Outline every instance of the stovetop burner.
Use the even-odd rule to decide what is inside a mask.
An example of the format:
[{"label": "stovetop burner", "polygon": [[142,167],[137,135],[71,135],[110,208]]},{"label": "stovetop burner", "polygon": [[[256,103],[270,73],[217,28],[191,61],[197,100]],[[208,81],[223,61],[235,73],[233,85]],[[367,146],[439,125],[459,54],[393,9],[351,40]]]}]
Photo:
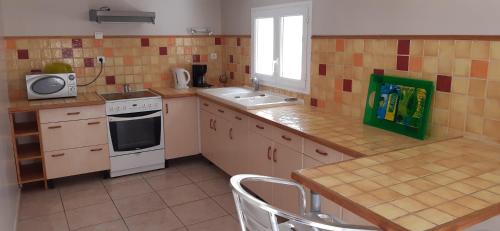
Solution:
[{"label": "stovetop burner", "polygon": [[101,94],[102,97],[107,101],[113,101],[120,100],[131,99],[144,98],[157,97],[158,95],[149,91],[134,91],[136,92],[120,93],[115,93]]}]

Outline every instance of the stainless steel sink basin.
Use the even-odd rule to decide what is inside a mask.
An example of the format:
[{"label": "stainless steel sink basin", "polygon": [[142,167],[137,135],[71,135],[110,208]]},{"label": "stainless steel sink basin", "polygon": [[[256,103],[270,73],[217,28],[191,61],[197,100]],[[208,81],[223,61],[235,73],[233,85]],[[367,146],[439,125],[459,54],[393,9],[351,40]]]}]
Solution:
[{"label": "stainless steel sink basin", "polygon": [[304,101],[273,93],[266,92],[260,91],[254,91],[249,89],[236,87],[229,87],[227,88],[221,88],[207,89],[199,90],[198,93],[203,96],[217,100],[222,101],[233,106],[248,110],[255,109],[274,107],[300,104]]}]

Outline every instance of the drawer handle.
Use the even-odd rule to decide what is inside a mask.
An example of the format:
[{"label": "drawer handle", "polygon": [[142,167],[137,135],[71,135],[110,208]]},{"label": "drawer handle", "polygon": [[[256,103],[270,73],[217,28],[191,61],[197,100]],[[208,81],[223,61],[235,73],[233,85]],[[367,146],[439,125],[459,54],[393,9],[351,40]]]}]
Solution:
[{"label": "drawer handle", "polygon": [[225,111],[221,109],[218,109],[218,112],[223,113],[225,113]]},{"label": "drawer handle", "polygon": [[229,136],[230,140],[233,140],[233,136],[232,131],[233,133],[233,128],[230,128],[229,131]]},{"label": "drawer handle", "polygon": [[215,131],[217,131],[216,124],[217,120],[214,120],[213,125],[214,132]]},{"label": "drawer handle", "polygon": [[59,125],[57,126],[51,126],[47,128],[49,129],[56,129],[61,128],[63,127]]},{"label": "drawer handle", "polygon": [[203,103],[204,106],[208,107],[210,105],[207,103]]},{"label": "drawer handle", "polygon": [[267,156],[268,160],[271,160],[271,146],[269,146],[267,152]]},{"label": "drawer handle", "polygon": [[92,152],[96,152],[101,151],[104,149],[102,148],[95,148],[97,149],[93,149],[89,150]]},{"label": "drawer handle", "polygon": [[242,118],[238,116],[235,116],[236,121],[237,120],[240,120],[241,122]]},{"label": "drawer handle", "polygon": [[328,156],[328,153],[320,150],[318,149],[315,150],[316,152],[317,153],[324,156]]},{"label": "drawer handle", "polygon": [[277,162],[277,150],[276,147],[273,151],[273,162]]},{"label": "drawer handle", "polygon": [[213,119],[210,119],[210,129],[213,129]]},{"label": "drawer handle", "polygon": [[51,155],[53,157],[60,157],[66,155],[63,153],[59,154],[55,154]]},{"label": "drawer handle", "polygon": [[100,122],[89,122],[88,125],[96,125],[100,124]]},{"label": "drawer handle", "polygon": [[263,130],[264,128],[264,127],[260,125],[256,125],[256,128]]},{"label": "drawer handle", "polygon": [[66,114],[69,116],[74,115],[78,115],[81,113],[79,112],[70,112]]},{"label": "drawer handle", "polygon": [[293,139],[287,136],[283,135],[282,135],[281,138],[287,141],[291,141]]},{"label": "drawer handle", "polygon": [[165,104],[165,113],[168,114],[169,113],[169,109],[168,104]]}]

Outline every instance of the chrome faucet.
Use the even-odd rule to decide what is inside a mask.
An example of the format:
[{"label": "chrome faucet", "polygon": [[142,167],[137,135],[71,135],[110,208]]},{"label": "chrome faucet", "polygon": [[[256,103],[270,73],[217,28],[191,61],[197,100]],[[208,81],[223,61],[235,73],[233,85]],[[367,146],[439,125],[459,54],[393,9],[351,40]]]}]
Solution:
[{"label": "chrome faucet", "polygon": [[254,91],[258,91],[260,87],[259,79],[255,76],[254,76],[250,78],[251,84],[253,85]]},{"label": "chrome faucet", "polygon": [[129,93],[131,90],[131,88],[129,84],[125,84],[124,83],[123,88],[124,93]]}]

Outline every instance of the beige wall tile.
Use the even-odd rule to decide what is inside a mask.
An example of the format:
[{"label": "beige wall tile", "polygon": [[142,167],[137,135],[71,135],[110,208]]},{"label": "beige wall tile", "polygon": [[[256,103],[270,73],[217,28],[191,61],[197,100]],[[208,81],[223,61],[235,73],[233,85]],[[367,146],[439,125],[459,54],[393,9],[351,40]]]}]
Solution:
[{"label": "beige wall tile", "polygon": [[484,126],[483,130],[485,135],[494,139],[498,141],[500,140],[500,120],[485,119],[484,122]]},{"label": "beige wall tile", "polygon": [[476,59],[489,59],[490,47],[490,42],[488,41],[474,41],[472,42],[471,51],[471,58]]},{"label": "beige wall tile", "polygon": [[455,42],[455,57],[460,58],[470,58],[471,54],[471,46],[472,42],[469,40],[458,40],[456,41]]}]

